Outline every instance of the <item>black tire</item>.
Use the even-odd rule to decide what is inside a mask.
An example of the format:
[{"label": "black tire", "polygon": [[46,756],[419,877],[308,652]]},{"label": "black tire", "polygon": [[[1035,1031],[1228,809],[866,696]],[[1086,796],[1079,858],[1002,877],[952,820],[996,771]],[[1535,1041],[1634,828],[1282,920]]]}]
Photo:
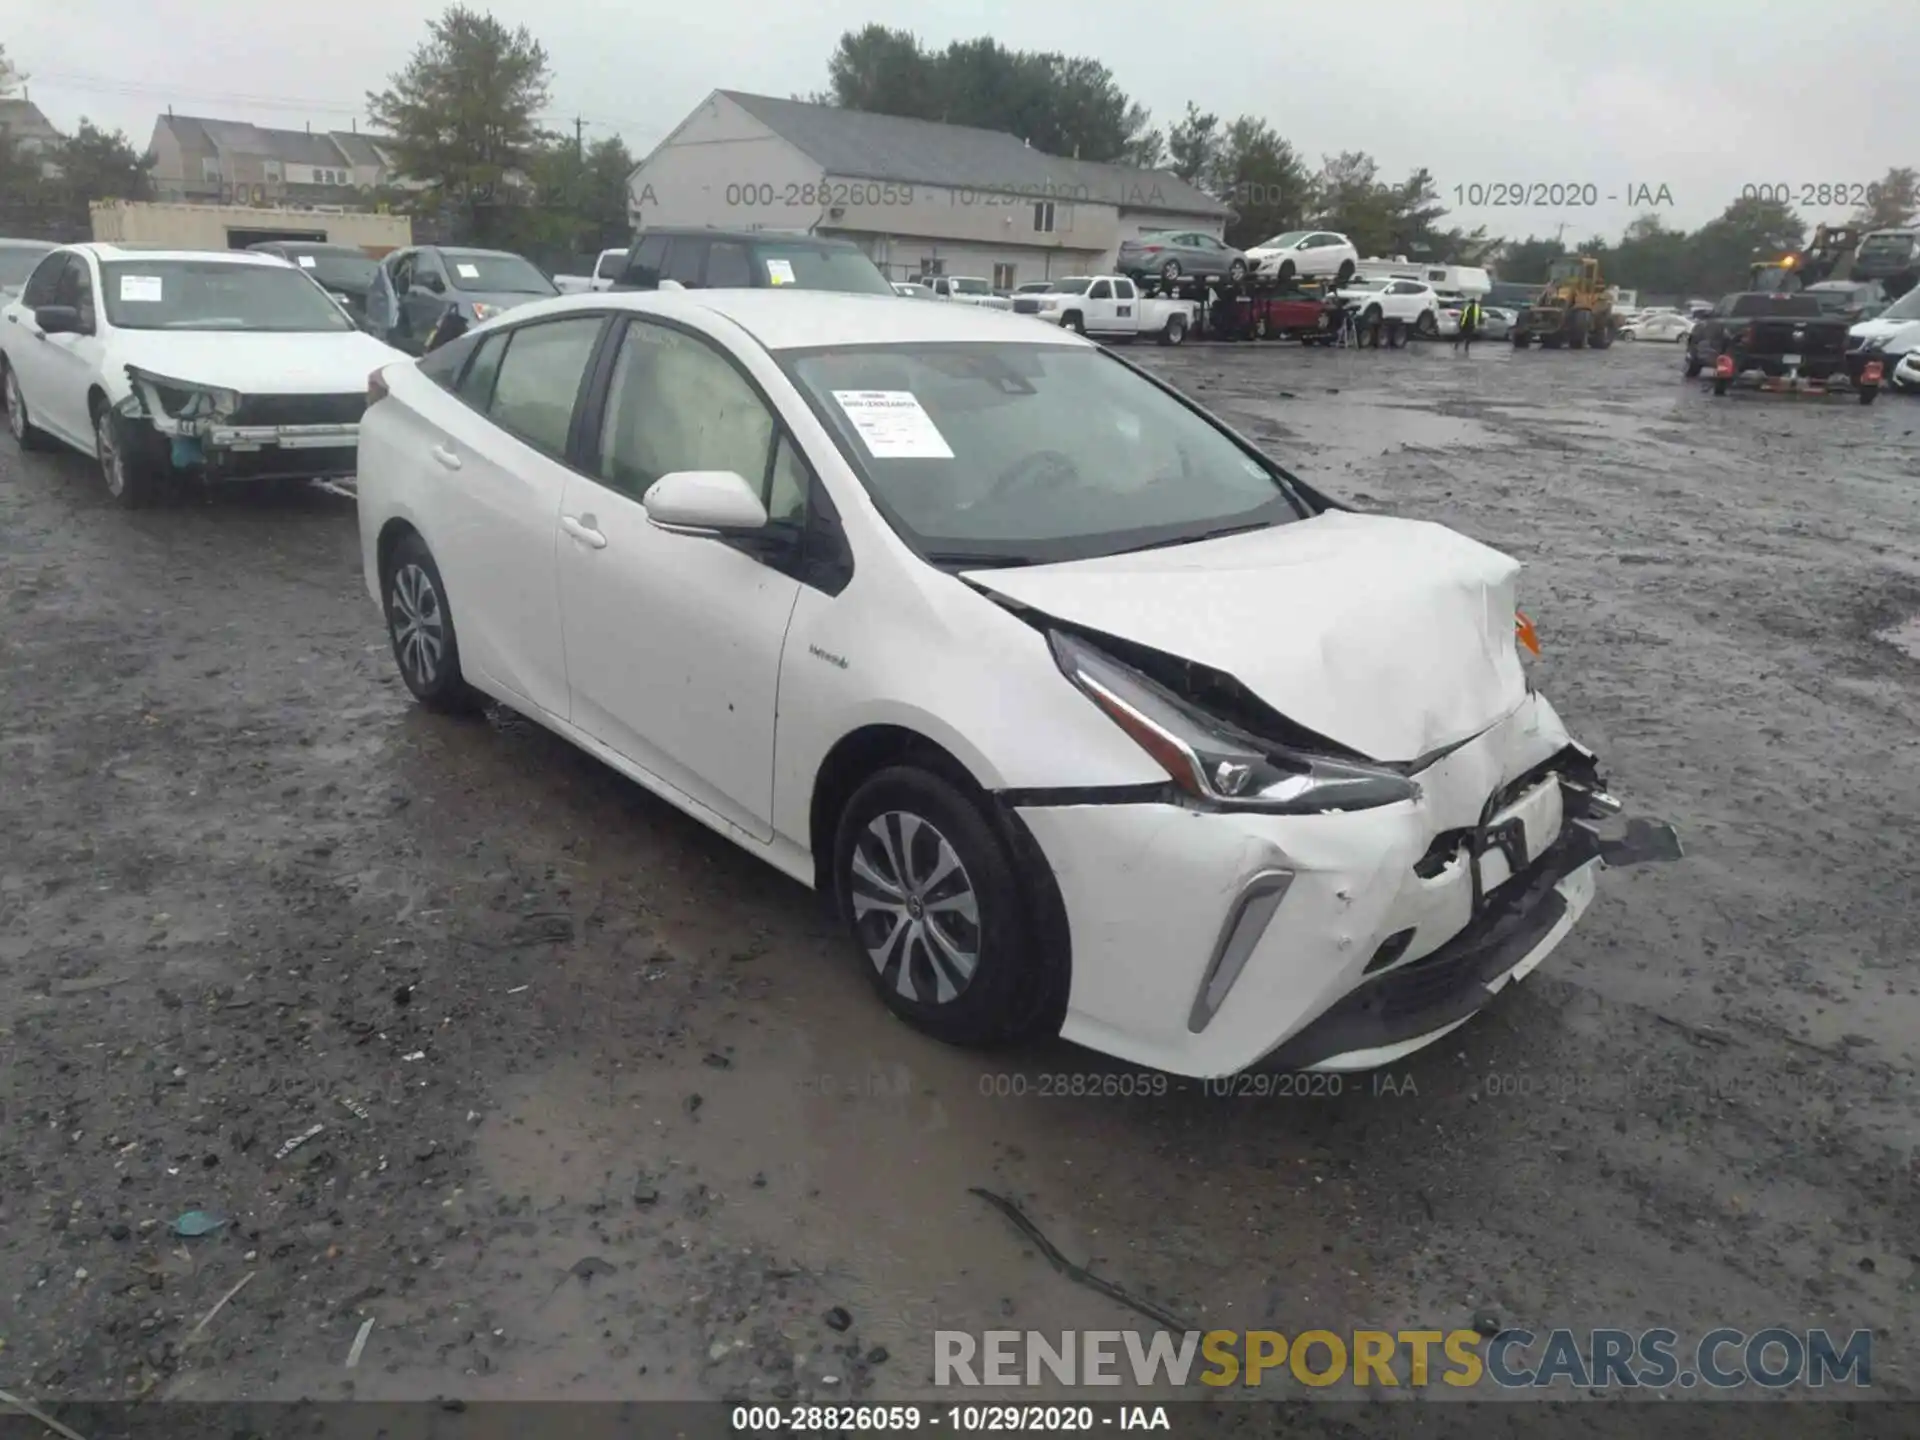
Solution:
[{"label": "black tire", "polygon": [[1176,259],[1168,259],[1161,268],[1159,273],[1162,281],[1170,285],[1176,283],[1182,275],[1182,267]]},{"label": "black tire", "polygon": [[1163,332],[1163,343],[1170,346],[1179,346],[1183,344],[1188,335],[1188,322],[1185,314],[1174,314],[1169,317]]},{"label": "black tire", "polygon": [[1368,329],[1382,322],[1383,313],[1380,307],[1376,305],[1371,305],[1364,311],[1359,322],[1359,329]]},{"label": "black tire", "polygon": [[1696,378],[1701,372],[1705,363],[1690,344],[1687,349],[1684,361],[1684,375],[1688,378]]},{"label": "black tire", "polygon": [[1424,310],[1416,319],[1414,327],[1417,334],[1424,338],[1432,339],[1438,332],[1438,325],[1437,318],[1434,312],[1430,310]]},{"label": "black tire", "polygon": [[1517,350],[1524,350],[1529,347],[1530,337],[1527,331],[1516,328],[1509,337],[1512,347]]},{"label": "black tire", "polygon": [[53,449],[56,443],[52,437],[31,423],[26,403],[10,365],[0,356],[0,394],[4,399],[10,433],[23,451],[43,451]]},{"label": "black tire", "polygon": [[[842,811],[834,840],[833,871],[836,904],[874,987],[890,1010],[913,1027],[946,1043],[974,1047],[1008,1045],[1030,1037],[1043,1015],[1058,960],[1046,953],[1033,901],[1021,884],[1009,849],[971,794],[943,775],[912,765],[897,765],[876,772],[855,791]],[[930,888],[916,890],[914,881],[940,868],[942,845],[959,866]],[[903,909],[886,908],[888,884],[905,897]],[[975,915],[970,923],[955,899],[970,894]],[[973,956],[965,972],[955,956]]]},{"label": "black tire", "polygon": [[131,421],[100,400],[92,406],[97,458],[109,498],[118,506],[129,509],[149,508],[159,501],[169,475],[167,461],[152,426]]},{"label": "black tire", "polygon": [[1356,268],[1353,261],[1343,261],[1336,274],[1334,288],[1335,290],[1343,289],[1353,277]]},{"label": "black tire", "polygon": [[1084,336],[1085,328],[1082,315],[1078,312],[1068,312],[1061,320],[1062,327],[1078,335]]},{"label": "black tire", "polygon": [[1864,406],[1873,404],[1879,392],[1879,386],[1862,386],[1859,392],[1859,403]]},{"label": "black tire", "polygon": [[1296,277],[1297,269],[1295,262],[1289,259],[1281,262],[1277,270],[1276,279],[1279,285],[1284,286],[1290,285]]},{"label": "black tire", "polygon": [[1616,336],[1610,326],[1603,324],[1594,329],[1588,337],[1589,348],[1599,350],[1609,349]]},{"label": "black tire", "polygon": [[1713,393],[1717,396],[1726,396],[1729,392],[1731,382],[1728,378],[1716,376],[1712,382]]},{"label": "black tire", "polygon": [[1589,311],[1576,311],[1571,317],[1566,339],[1569,348],[1577,350],[1587,348],[1592,332],[1592,317]]},{"label": "black tire", "polygon": [[390,643],[404,684],[423,707],[440,713],[471,714],[482,708],[485,698],[465,682],[460,664],[457,636],[443,579],[423,538],[411,531],[395,545],[382,577],[382,597]]},{"label": "black tire", "polygon": [[1244,260],[1237,258],[1229,264],[1226,277],[1229,283],[1236,285],[1240,284],[1245,277],[1247,268]]}]

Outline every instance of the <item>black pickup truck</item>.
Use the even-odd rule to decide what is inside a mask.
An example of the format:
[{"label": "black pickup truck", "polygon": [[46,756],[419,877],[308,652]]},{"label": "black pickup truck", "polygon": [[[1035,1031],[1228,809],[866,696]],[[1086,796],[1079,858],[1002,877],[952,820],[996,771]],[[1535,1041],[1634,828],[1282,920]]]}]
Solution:
[{"label": "black pickup truck", "polygon": [[1690,377],[1709,371],[1715,395],[1725,395],[1733,387],[1817,393],[1857,393],[1861,404],[1873,403],[1882,380],[1877,366],[1868,366],[1856,377],[1847,364],[1849,320],[1824,308],[1819,297],[1810,293],[1750,291],[1726,295],[1695,326],[1686,343],[1685,374]]}]

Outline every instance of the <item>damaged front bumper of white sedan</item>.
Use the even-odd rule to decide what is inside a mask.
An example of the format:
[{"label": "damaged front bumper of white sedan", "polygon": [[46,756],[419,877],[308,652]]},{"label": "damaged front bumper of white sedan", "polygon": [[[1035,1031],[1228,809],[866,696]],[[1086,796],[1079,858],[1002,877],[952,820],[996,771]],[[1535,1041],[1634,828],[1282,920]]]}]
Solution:
[{"label": "damaged front bumper of white sedan", "polygon": [[1677,836],[1661,822],[1629,821],[1623,838],[1602,838],[1621,807],[1604,789],[1593,755],[1570,738],[1547,700],[1529,691],[1523,705],[1497,724],[1412,773],[1415,795],[1397,803],[1313,815],[1207,809],[1176,793],[1132,803],[1077,803],[1071,796],[1005,796],[1052,865],[1072,936],[1073,975],[1062,1034],[1071,1041],[1175,1074],[1213,1078],[1251,1069],[1354,1071],[1387,1065],[1460,1027],[1508,985],[1530,973],[1569,933],[1593,898],[1601,868],[1679,857]]},{"label": "damaged front bumper of white sedan", "polygon": [[157,453],[173,471],[218,483],[298,478],[339,483],[353,478],[356,468],[359,421],[365,407],[365,394],[324,394],[256,395],[155,374],[129,364],[130,395],[115,408],[129,422],[145,421],[151,426]]}]

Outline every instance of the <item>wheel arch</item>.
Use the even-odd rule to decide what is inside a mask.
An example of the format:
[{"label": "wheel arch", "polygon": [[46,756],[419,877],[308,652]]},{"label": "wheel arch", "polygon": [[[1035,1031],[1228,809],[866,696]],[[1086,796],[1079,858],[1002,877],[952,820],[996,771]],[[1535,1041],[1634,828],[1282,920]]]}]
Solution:
[{"label": "wheel arch", "polygon": [[384,521],[376,539],[376,576],[384,586],[393,554],[403,539],[410,535],[419,536],[425,545],[425,538],[408,518],[395,515]]},{"label": "wheel arch", "polygon": [[1047,950],[1058,958],[1055,991],[1042,998],[1045,1033],[1057,1033],[1065,1017],[1072,972],[1071,932],[1064,901],[1050,862],[1020,815],[952,749],[918,727],[895,720],[868,722],[842,736],[828,751],[817,768],[809,804],[808,829],[816,892],[837,915],[840,903],[833,872],[835,833],[846,804],[868,777],[892,765],[917,765],[956,785],[978,804],[984,817],[1005,844]]}]

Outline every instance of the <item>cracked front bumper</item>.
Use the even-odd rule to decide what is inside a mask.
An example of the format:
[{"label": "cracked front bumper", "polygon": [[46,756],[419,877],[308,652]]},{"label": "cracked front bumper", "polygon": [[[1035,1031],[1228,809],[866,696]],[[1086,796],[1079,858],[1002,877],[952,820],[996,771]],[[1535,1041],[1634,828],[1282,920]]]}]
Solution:
[{"label": "cracked front bumper", "polygon": [[1592,899],[1602,865],[1665,857],[1658,842],[1608,851],[1584,814],[1603,813],[1612,803],[1596,795],[1589,757],[1572,743],[1545,698],[1532,694],[1515,713],[1420,773],[1420,800],[1373,810],[1300,816],[1203,811],[1169,803],[1022,806],[1018,812],[1051,865],[1067,914],[1074,962],[1063,1037],[1132,1061],[1185,1076],[1224,1076],[1255,1067],[1371,1069],[1432,1041],[1485,1006],[1501,988],[1538,965],[1569,933]]}]

